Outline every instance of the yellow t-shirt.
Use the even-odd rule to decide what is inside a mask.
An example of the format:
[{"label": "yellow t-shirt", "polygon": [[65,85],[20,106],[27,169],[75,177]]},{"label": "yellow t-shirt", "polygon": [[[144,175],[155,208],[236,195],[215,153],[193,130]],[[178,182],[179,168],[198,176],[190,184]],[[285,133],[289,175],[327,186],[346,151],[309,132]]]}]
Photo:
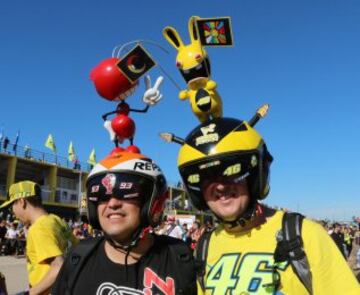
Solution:
[{"label": "yellow t-shirt", "polygon": [[32,287],[38,284],[48,271],[50,266],[46,261],[48,259],[65,254],[66,252],[76,241],[69,228],[65,222],[57,216],[52,214],[48,214],[40,217],[31,225],[28,232],[26,249],[27,265],[29,276],[29,282]]},{"label": "yellow t-shirt", "polygon": [[[232,294],[273,294],[273,274],[271,266],[273,265],[273,256],[276,246],[276,233],[282,226],[283,212],[279,211],[264,224],[245,233],[239,234],[229,234],[221,226],[212,233],[208,250],[208,256],[206,264],[205,284],[206,288],[205,294],[219,295]],[[313,295],[345,294],[360,294],[360,287],[355,277],[337,248],[325,230],[317,223],[304,219],[302,227],[302,237],[304,245],[304,250],[307,256],[312,274]],[[283,263],[280,267],[280,287],[275,294],[297,295],[308,294],[306,289],[297,277],[288,263]],[[199,294],[204,294],[201,289],[199,285]]]}]

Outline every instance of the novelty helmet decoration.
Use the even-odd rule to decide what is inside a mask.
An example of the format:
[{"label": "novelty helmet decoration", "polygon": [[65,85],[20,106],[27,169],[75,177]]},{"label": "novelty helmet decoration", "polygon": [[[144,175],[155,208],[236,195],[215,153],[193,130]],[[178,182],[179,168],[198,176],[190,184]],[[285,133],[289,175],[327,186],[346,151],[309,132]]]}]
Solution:
[{"label": "novelty helmet decoration", "polygon": [[[154,86],[151,86],[151,81],[149,76],[145,76],[145,92],[143,96],[143,100],[146,105],[144,109],[132,109],[125,101],[135,90],[139,83],[137,80],[153,67],[156,63],[144,48],[139,43],[122,58],[118,57],[114,57],[106,59],[99,63],[91,72],[90,76],[99,95],[107,100],[112,101],[119,102],[115,110],[107,113],[102,116],[105,128],[109,133],[111,141],[115,142],[115,147],[119,148],[119,143],[123,143],[126,138],[130,143],[129,150],[135,150],[140,153],[139,147],[133,145],[133,139],[136,131],[135,122],[129,116],[130,111],[147,113],[149,107],[154,105],[160,101],[162,97],[159,88],[163,80],[161,76],[157,79]],[[115,114],[115,117],[110,121],[107,116]]]},{"label": "novelty helmet decoration", "polygon": [[175,142],[181,145],[178,157],[178,168],[186,189],[194,205],[201,210],[209,209],[203,197],[203,191],[207,183],[213,183],[218,177],[223,181],[236,182],[247,181],[251,198],[251,202],[244,214],[233,221],[223,221],[230,222],[234,225],[239,221],[251,218],[257,209],[257,201],[265,198],[269,191],[269,168],[273,159],[260,135],[254,128],[258,121],[266,115],[269,108],[267,104],[263,105],[248,122],[236,119],[222,117],[222,101],[215,90],[216,84],[210,77],[210,65],[209,58],[203,46],[231,46],[233,42],[231,30],[230,18],[201,19],[197,17],[191,17],[189,21],[189,30],[191,41],[190,45],[185,45],[176,30],[171,27],[167,27],[163,30],[163,34],[166,39],[178,52],[176,59],[176,64],[188,85],[188,89],[180,92],[180,99],[189,98],[192,109],[201,122],[185,139],[181,138],[170,133],[164,133],[160,134],[163,139],[169,142]]},{"label": "novelty helmet decoration", "polygon": [[168,194],[166,180],[160,168],[148,157],[137,153],[122,151],[108,156],[94,166],[89,175],[86,183],[87,193],[87,205],[89,221],[92,226],[97,229],[101,229],[98,218],[97,211],[97,206],[99,202],[107,200],[111,197],[122,199],[135,199],[139,200],[141,208],[141,228],[145,228],[149,226],[156,226],[161,220],[162,214]]},{"label": "novelty helmet decoration", "polygon": [[[188,27],[191,41],[191,43],[185,46],[177,31],[173,28],[169,26],[164,28],[163,33],[165,38],[178,52],[176,59],[176,65],[188,86],[188,90],[183,90],[178,94],[181,100],[189,99],[192,110],[199,120],[203,122],[211,118],[217,118],[222,117],[222,100],[216,90],[218,84],[211,79],[211,71],[209,58],[203,46],[232,45],[232,40],[230,28],[230,23],[228,18],[224,18],[220,20],[207,19],[206,22],[198,17],[194,16],[189,19]],[[220,29],[221,32],[225,32],[225,27],[227,28],[225,37],[216,30]],[[224,21],[228,26],[221,25]],[[212,27],[212,30],[205,29]],[[212,23],[215,22],[215,28]],[[228,38],[226,41],[226,35]]]}]

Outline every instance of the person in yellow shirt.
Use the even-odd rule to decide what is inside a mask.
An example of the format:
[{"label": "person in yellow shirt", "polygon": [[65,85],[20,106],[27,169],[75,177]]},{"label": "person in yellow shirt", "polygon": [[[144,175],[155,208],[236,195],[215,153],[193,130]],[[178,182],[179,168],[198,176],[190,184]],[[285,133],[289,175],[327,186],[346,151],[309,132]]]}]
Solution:
[{"label": "person in yellow shirt", "polygon": [[30,288],[29,294],[49,294],[51,288],[56,278],[61,267],[66,253],[76,241],[66,223],[56,215],[47,213],[42,204],[41,195],[41,189],[39,185],[31,181],[21,181],[10,186],[8,195],[9,199],[1,205],[0,209],[11,205],[13,212],[17,218],[25,224],[30,224],[26,242],[26,254],[28,262],[27,264]]},{"label": "person in yellow shirt", "polygon": [[203,263],[198,272],[198,294],[298,294],[360,294],[360,287],[354,275],[334,243],[327,233],[320,225],[297,214],[291,214],[265,206],[261,201],[269,193],[269,183],[270,165],[273,160],[260,134],[253,128],[253,124],[230,118],[218,118],[206,122],[192,130],[182,144],[178,158],[178,167],[188,193],[194,205],[201,210],[211,210],[221,224],[209,234],[204,234],[200,240],[195,255]]}]

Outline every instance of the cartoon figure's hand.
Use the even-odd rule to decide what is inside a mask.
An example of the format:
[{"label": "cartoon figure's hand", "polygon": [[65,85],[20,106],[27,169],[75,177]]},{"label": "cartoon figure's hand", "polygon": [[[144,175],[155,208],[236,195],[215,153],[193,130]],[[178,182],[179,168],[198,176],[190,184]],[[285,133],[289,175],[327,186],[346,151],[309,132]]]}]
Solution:
[{"label": "cartoon figure's hand", "polygon": [[144,80],[145,80],[145,84],[146,90],[143,96],[143,101],[148,105],[152,106],[159,102],[161,100],[162,96],[162,95],[159,90],[159,88],[163,80],[163,77],[161,76],[158,77],[153,87],[151,87],[151,81],[150,76],[147,75]]},{"label": "cartoon figure's hand", "polygon": [[110,140],[113,141],[116,139],[116,135],[112,128],[111,123],[111,121],[110,120],[106,120],[104,123],[104,128],[108,131],[110,136]]},{"label": "cartoon figure's hand", "polygon": [[211,80],[209,80],[206,85],[206,88],[210,90],[212,90],[216,89],[217,85],[217,83],[215,81]]},{"label": "cartoon figure's hand", "polygon": [[189,98],[189,94],[187,90],[182,90],[181,92],[180,90],[179,97],[182,101],[183,100]]}]

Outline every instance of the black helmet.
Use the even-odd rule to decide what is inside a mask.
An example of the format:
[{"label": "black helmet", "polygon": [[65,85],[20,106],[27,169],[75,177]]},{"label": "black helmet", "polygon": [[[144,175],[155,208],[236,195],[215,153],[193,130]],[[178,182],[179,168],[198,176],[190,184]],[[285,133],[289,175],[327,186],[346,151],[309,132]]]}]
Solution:
[{"label": "black helmet", "polygon": [[185,142],[180,149],[178,157],[178,168],[186,189],[193,203],[198,209],[203,210],[209,209],[203,197],[202,188],[203,181],[219,177],[230,178],[237,182],[246,177],[248,181],[250,195],[253,202],[266,198],[269,191],[269,168],[273,158],[268,151],[264,142],[260,134],[245,121],[231,118],[217,118],[208,121],[198,126],[186,137]]},{"label": "black helmet", "polygon": [[164,209],[165,202],[168,196],[168,191],[165,177],[159,167],[149,158],[141,154],[126,152],[120,152],[113,155],[110,155],[95,165],[91,171],[86,182],[87,194],[87,204],[89,223],[96,229],[101,229],[98,218],[97,211],[97,205],[99,200],[113,196],[120,198],[140,197],[141,203],[141,228],[145,228],[149,226],[155,226],[161,221],[162,213]]}]

